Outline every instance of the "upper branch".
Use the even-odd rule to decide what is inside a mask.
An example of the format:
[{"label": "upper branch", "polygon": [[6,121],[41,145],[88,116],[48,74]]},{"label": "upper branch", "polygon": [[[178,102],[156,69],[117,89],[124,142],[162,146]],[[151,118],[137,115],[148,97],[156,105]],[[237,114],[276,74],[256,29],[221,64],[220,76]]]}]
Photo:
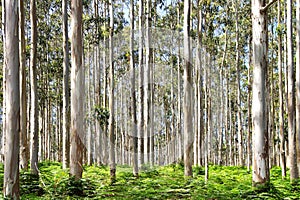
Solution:
[{"label": "upper branch", "polygon": [[260,11],[261,13],[266,12],[270,6],[271,6],[276,2],[279,0],[274,0],[270,2],[265,6],[260,9]]}]

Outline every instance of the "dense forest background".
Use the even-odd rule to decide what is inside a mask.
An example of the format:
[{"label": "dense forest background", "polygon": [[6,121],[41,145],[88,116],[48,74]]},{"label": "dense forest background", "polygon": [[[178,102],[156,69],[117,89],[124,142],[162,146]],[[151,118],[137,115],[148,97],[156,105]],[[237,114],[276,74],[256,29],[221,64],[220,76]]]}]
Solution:
[{"label": "dense forest background", "polygon": [[218,0],[177,1],[173,0],[106,1],[90,0],[79,1],[35,0],[14,1],[2,0],[1,9],[2,38],[0,42],[1,84],[1,162],[5,163],[4,194],[10,196],[17,192],[7,189],[18,183],[9,183],[10,178],[16,181],[18,176],[8,177],[19,173],[18,165],[23,170],[30,168],[30,173],[39,175],[38,163],[45,161],[57,161],[77,179],[82,178],[83,165],[109,166],[111,181],[116,180],[116,165],[129,165],[133,167],[133,175],[138,177],[139,173],[150,167],[184,163],[184,176],[192,176],[192,166],[205,166],[205,180],[209,179],[209,165],[246,166],[249,172],[252,168],[254,186],[270,182],[270,169],[275,166],[281,167],[282,177],[286,178],[286,172],[289,168],[291,181],[299,179],[300,169],[300,22],[300,1],[294,1],[232,0],[228,1]]}]

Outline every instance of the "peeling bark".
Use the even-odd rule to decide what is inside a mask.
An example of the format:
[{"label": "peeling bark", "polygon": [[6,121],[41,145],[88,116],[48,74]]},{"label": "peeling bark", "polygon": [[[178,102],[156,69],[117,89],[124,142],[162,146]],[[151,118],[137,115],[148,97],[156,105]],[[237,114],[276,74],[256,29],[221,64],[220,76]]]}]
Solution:
[{"label": "peeling bark", "polygon": [[4,47],[5,51],[4,60],[4,73],[5,93],[4,100],[6,107],[4,130],[5,136],[4,166],[4,180],[3,189],[4,197],[8,199],[20,199],[19,186],[19,148],[20,114],[20,99],[19,76],[19,47],[18,32],[19,34],[18,25],[18,1],[5,0],[5,17],[4,28],[5,32]]},{"label": "peeling bark", "polygon": [[71,62],[72,66],[71,73],[71,121],[70,140],[71,144],[70,149],[70,172],[71,176],[75,176],[76,180],[82,178],[82,174],[83,170],[82,166],[83,150],[83,145],[82,140],[84,132],[84,115],[83,111],[84,105],[84,68],[82,64],[83,45],[82,40],[82,1],[72,0],[71,3]]},{"label": "peeling bark", "polygon": [[253,143],[253,163],[252,176],[253,186],[266,185],[269,181],[270,177],[269,166],[268,143],[268,138],[266,118],[266,82],[267,60],[267,14],[264,12],[260,12],[260,9],[266,4],[265,0],[252,0],[252,30],[253,38],[252,42],[253,48],[253,84],[252,109],[253,119],[252,123],[253,127],[253,135],[252,139]]}]

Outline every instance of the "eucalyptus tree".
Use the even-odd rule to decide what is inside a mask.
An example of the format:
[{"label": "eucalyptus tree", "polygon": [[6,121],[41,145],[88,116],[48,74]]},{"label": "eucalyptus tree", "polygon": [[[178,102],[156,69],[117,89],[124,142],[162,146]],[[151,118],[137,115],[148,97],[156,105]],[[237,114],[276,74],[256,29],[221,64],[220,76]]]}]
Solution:
[{"label": "eucalyptus tree", "polygon": [[300,2],[299,0],[297,1],[296,14],[296,58],[296,136],[297,142],[296,140],[297,146],[297,158],[298,172],[298,176],[300,172]]},{"label": "eucalyptus tree", "polygon": [[239,8],[240,6],[238,2],[240,1],[235,1],[235,18],[236,24],[235,22],[236,34],[236,71],[237,79],[236,77],[237,85],[237,105],[238,109],[237,114],[238,128],[238,143],[239,161],[239,165],[243,165],[243,144],[242,125],[241,106],[241,80],[240,75],[241,77],[240,64],[240,47],[239,49],[240,44],[240,40],[239,17]]},{"label": "eucalyptus tree", "polygon": [[247,99],[248,107],[247,105],[248,111],[247,115],[248,119],[247,134],[247,171],[250,172],[251,160],[251,90],[252,92],[251,83],[252,82],[251,75],[252,57],[252,48],[251,41],[252,43],[252,38],[250,35],[248,45],[249,43],[249,54],[248,52],[249,59],[248,74],[247,73],[248,78],[247,93],[248,91]]},{"label": "eucalyptus tree", "polygon": [[[105,51],[103,51],[103,55],[102,59],[103,65],[103,100],[102,100],[104,109],[105,108],[108,107],[107,94],[108,83],[107,68],[108,63],[107,60],[107,52]],[[101,144],[103,150],[102,157],[102,162],[105,164],[107,164],[107,159],[108,155],[107,150],[107,136],[106,138],[107,130],[107,123],[104,123],[103,130],[101,136],[102,141],[99,141],[99,144]],[[103,3],[103,17],[104,19],[107,15],[108,11],[108,3],[109,2],[105,1]],[[107,45],[107,34],[104,34],[103,37],[103,43],[106,47]],[[103,26],[104,32],[107,33],[107,23],[108,22],[104,21]],[[100,156],[101,158],[100,154],[97,158],[97,163],[100,163]]]},{"label": "eucalyptus tree", "polygon": [[[3,31],[2,38],[2,46],[5,47],[5,16],[6,18],[5,9],[5,1],[2,1],[1,3],[2,9],[1,7],[1,12],[2,26],[1,26]],[[4,101],[5,91],[6,91],[5,82],[5,65],[3,65],[2,73],[3,77],[3,83],[2,81],[3,86],[2,99],[1,98],[3,105],[3,114],[5,117],[6,111],[6,101]],[[1,144],[2,142],[1,153],[4,155],[5,149],[5,139],[6,135],[5,131],[7,130],[5,128],[6,120],[4,116],[3,120],[2,133]],[[5,48],[0,48],[3,49],[3,58],[5,58]],[[4,162],[4,156],[2,156],[1,157],[1,161]]]},{"label": "eucalyptus tree", "polygon": [[190,0],[184,0],[184,26],[183,24],[184,32],[184,85],[183,90],[184,88],[183,110],[184,114],[184,168],[185,168],[184,172],[185,176],[192,176],[192,160],[193,138],[192,105],[193,100],[192,99],[192,68],[191,59],[190,32],[190,23],[191,5]]},{"label": "eucalyptus tree", "polygon": [[84,115],[83,111],[84,103],[84,94],[83,96],[84,88],[84,69],[82,63],[83,48],[82,45],[82,11],[83,13],[82,1],[71,0],[71,58],[72,69],[71,70],[71,114],[70,147],[70,174],[76,178],[76,179],[80,179],[82,177],[83,167],[82,169],[83,149],[83,141],[82,141],[84,133]]},{"label": "eucalyptus tree", "polygon": [[286,138],[285,140],[284,125],[284,111],[283,92],[283,78],[282,59],[282,36],[283,32],[280,30],[282,17],[281,16],[281,1],[279,0],[278,3],[278,15],[277,13],[278,25],[277,31],[278,37],[278,42],[277,40],[278,46],[278,61],[279,81],[279,133],[280,145],[279,149],[280,153],[280,164],[282,172],[282,178],[286,178],[286,163],[285,148]]},{"label": "eucalyptus tree", "polygon": [[38,132],[39,131],[38,126],[39,128],[38,121],[39,121],[38,116],[38,107],[37,78],[37,37],[38,39],[37,30],[37,22],[36,5],[36,1],[34,0],[30,0],[30,14],[31,34],[31,38],[30,61],[30,92],[31,90],[30,96],[30,100],[31,104],[30,109],[30,144],[30,165],[31,173],[38,175]]},{"label": "eucalyptus tree", "polygon": [[20,66],[20,104],[21,102],[20,109],[20,167],[24,169],[28,169],[28,157],[27,159],[28,152],[27,131],[27,109],[26,80],[26,53],[25,32],[25,18],[24,1],[19,1],[19,38],[20,44],[19,42]]},{"label": "eucalyptus tree", "polygon": [[144,97],[143,101],[144,110],[143,115],[144,113],[144,161],[146,164],[150,162],[150,158],[149,155],[150,151],[149,147],[150,141],[150,133],[149,129],[150,125],[150,95],[150,70],[152,62],[151,57],[151,52],[150,47],[151,43],[150,39],[151,35],[150,31],[151,25],[150,26],[151,8],[152,8],[150,0],[146,0],[146,7],[145,34],[145,58],[144,79],[143,87]]},{"label": "eucalyptus tree", "polygon": [[3,189],[4,197],[8,199],[20,199],[19,182],[19,130],[20,108],[20,99],[19,76],[19,44],[18,35],[19,31],[18,24],[19,7],[18,1],[14,1],[6,0],[4,4],[5,5],[4,10],[4,31],[5,29],[4,46],[5,50],[4,59],[5,67],[4,65],[5,72],[4,80],[5,86],[5,94],[4,99],[6,107],[6,112],[4,116],[5,120],[4,128],[5,138],[4,167],[4,178]]},{"label": "eucalyptus tree", "polygon": [[137,124],[136,103],[136,96],[135,81],[136,81],[135,76],[135,72],[134,51],[134,0],[130,0],[130,63],[131,83],[131,118],[132,128],[131,143],[133,151],[132,161],[133,167],[133,172],[134,176],[138,176],[138,164],[137,145],[137,141],[138,143],[137,136]]},{"label": "eucalyptus tree", "polygon": [[296,141],[296,123],[295,114],[296,116],[295,107],[295,76],[294,72],[293,53],[293,35],[292,30],[293,32],[292,19],[292,0],[287,0],[287,10],[286,8],[287,14],[287,49],[287,68],[288,72],[287,76],[288,78],[287,82],[288,102],[288,142],[289,152],[288,152],[290,163],[290,177],[291,181],[293,181],[299,177],[297,166],[297,162]]},{"label": "eucalyptus tree", "polygon": [[138,89],[139,97],[139,112],[140,114],[138,122],[138,132],[139,142],[138,147],[139,157],[138,155],[139,163],[140,165],[144,164],[144,129],[143,131],[144,125],[144,94],[143,90],[144,78],[144,69],[143,60],[144,52],[143,54],[144,49],[143,45],[144,35],[144,0],[139,0],[139,28],[138,26],[139,34],[139,39],[138,37],[139,45],[139,54],[138,58],[139,70],[139,85]]},{"label": "eucalyptus tree", "polygon": [[252,0],[252,33],[253,41],[252,39],[253,51],[253,86],[252,95],[253,135],[252,139],[253,145],[252,149],[253,153],[253,158],[252,181],[254,186],[267,185],[270,179],[269,158],[269,141],[267,129],[266,114],[266,74],[268,65],[267,58],[268,41],[267,20],[267,15],[268,8],[276,1],[273,1],[267,4],[265,0]]},{"label": "eucalyptus tree", "polygon": [[63,53],[64,57],[63,64],[63,112],[62,110],[63,116],[63,133],[62,138],[63,142],[62,147],[62,152],[63,150],[62,156],[63,168],[67,168],[69,165],[69,148],[70,148],[69,143],[69,139],[70,117],[70,105],[69,100],[70,102],[69,91],[69,52],[68,31],[68,12],[67,14],[68,8],[68,0],[62,0],[62,18],[63,24],[62,28],[63,32]]},{"label": "eucalyptus tree", "polygon": [[[197,107],[197,111],[196,109],[198,121],[195,120],[197,125],[197,132],[195,132],[195,140],[198,142],[195,142],[196,147],[194,147],[195,151],[197,151],[198,152],[194,152],[197,156],[194,162],[194,164],[196,164],[200,166],[203,164],[203,148],[204,144],[203,140],[204,136],[204,123],[203,112],[204,114],[203,107],[203,74],[202,70],[203,66],[202,56],[203,40],[202,42],[203,37],[202,28],[202,1],[198,0],[197,3],[197,46],[198,44],[197,51],[197,57],[196,59],[197,63],[196,76],[195,80],[196,84],[195,83],[196,87],[195,89],[197,92],[197,102],[196,100]],[[221,151],[220,153],[220,158],[221,156]]]},{"label": "eucalyptus tree", "polygon": [[[177,64],[177,134],[176,141],[178,141],[176,147],[177,145],[177,153],[180,158],[182,158],[183,151],[182,150],[182,117],[181,119],[182,113],[182,105],[181,100],[182,94],[181,96],[182,90],[181,91],[182,81],[181,69],[180,48],[180,41],[177,41],[179,49],[178,47]],[[179,0],[177,2],[177,25],[178,32],[180,29],[180,16],[181,12],[180,7],[181,1]]]},{"label": "eucalyptus tree", "polygon": [[109,37],[109,85],[109,108],[110,112],[109,121],[109,140],[110,144],[109,151],[109,157],[110,175],[111,181],[114,182],[116,178],[116,171],[115,150],[115,118],[114,114],[115,110],[114,93],[114,54],[113,38],[114,28],[114,1],[110,0],[109,5],[110,22]]}]

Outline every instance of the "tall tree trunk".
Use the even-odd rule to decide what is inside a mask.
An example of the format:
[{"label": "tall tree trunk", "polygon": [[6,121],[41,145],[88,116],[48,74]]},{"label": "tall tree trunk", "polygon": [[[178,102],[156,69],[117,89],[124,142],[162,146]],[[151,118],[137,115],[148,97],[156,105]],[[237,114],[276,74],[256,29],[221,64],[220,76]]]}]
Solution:
[{"label": "tall tree trunk", "polygon": [[[287,58],[287,33],[283,34],[283,47],[284,45],[283,52],[283,69],[285,74],[284,79],[285,79],[284,83],[285,83],[284,87],[285,91],[284,96],[284,107],[287,114],[288,110],[288,75]],[[285,149],[285,153],[286,163],[287,167],[290,167],[289,156],[289,152],[288,139],[287,141],[285,137],[285,144],[284,142]],[[284,24],[286,28],[287,13],[286,10],[286,6],[287,2],[285,1],[284,0],[283,7],[284,7],[283,12]]]},{"label": "tall tree trunk", "polygon": [[[103,130],[99,133],[101,137],[97,138],[99,145],[97,160],[98,165],[101,164],[107,164],[107,136],[106,138],[107,130],[107,123],[105,122],[103,126]],[[102,99],[103,105],[101,105],[105,108],[107,108],[107,80],[107,51],[103,51],[103,101]],[[107,2],[105,1],[104,0],[103,5],[104,9],[102,18],[103,16],[104,18],[107,14]],[[105,35],[104,34],[103,43],[106,48],[107,44],[107,40]],[[106,30],[106,22],[104,22],[104,30]],[[101,145],[101,150],[100,148]]]},{"label": "tall tree trunk", "polygon": [[83,167],[82,169],[83,148],[83,144],[82,140],[84,132],[84,95],[82,95],[84,91],[84,68],[82,64],[83,51],[82,32],[82,12],[83,10],[82,5],[82,1],[71,0],[71,59],[72,66],[71,71],[71,117],[70,142],[71,140],[70,149],[70,172],[71,176],[75,176],[76,179],[80,179],[82,177]]},{"label": "tall tree trunk", "polygon": [[192,160],[193,138],[193,133],[192,110],[192,101],[193,103],[192,94],[192,69],[191,60],[190,34],[190,0],[184,0],[184,63],[184,98],[183,102],[184,120],[184,172],[185,176],[192,176]]},{"label": "tall tree trunk", "polygon": [[[273,59],[271,59],[271,61],[268,80],[269,85],[268,90],[269,90],[268,95],[269,96],[268,99],[269,104],[268,108],[269,110],[268,115],[269,113],[268,120],[268,130],[270,141],[270,145],[269,143],[270,149],[269,153],[270,157],[270,163],[269,161],[270,168],[275,165],[276,161],[275,145],[276,137],[275,133],[274,120],[275,116],[274,111],[274,84]],[[271,37],[271,45],[274,46],[274,37]],[[274,51],[272,51],[271,54],[271,58],[274,58]],[[271,28],[273,31],[273,20],[271,20]]]},{"label": "tall tree trunk", "polygon": [[19,42],[20,48],[19,46],[20,56],[20,104],[21,102],[20,109],[20,167],[23,169],[27,170],[28,166],[28,159],[27,154],[28,156],[27,132],[27,99],[26,92],[27,94],[26,87],[26,68],[25,64],[26,60],[26,54],[25,33],[25,16],[24,5],[24,1],[19,1],[19,38],[20,44]]},{"label": "tall tree trunk", "polygon": [[252,123],[251,114],[251,90],[252,92],[251,84],[252,80],[251,79],[251,75],[252,57],[252,36],[250,36],[249,39],[249,58],[248,75],[248,87],[247,85],[248,93],[247,97],[248,107],[248,117],[247,134],[247,171],[250,172],[251,160],[251,121]]},{"label": "tall tree trunk", "polygon": [[[98,44],[96,47],[97,51],[96,60],[97,64],[97,68],[95,70],[95,75],[94,73],[95,79],[95,92],[96,90],[94,106],[101,106],[101,90],[102,90],[101,86],[104,85],[101,78],[104,77],[101,73],[101,67],[100,63],[101,54],[100,47]],[[102,149],[101,140],[100,140],[102,128],[101,128],[99,120],[96,120],[95,123],[95,140],[93,141],[94,145],[94,162],[97,162],[95,163],[100,164],[101,157],[100,152],[102,152]],[[95,6],[95,15],[97,19],[99,16],[99,12],[100,2],[99,2],[96,0],[94,0]],[[97,27],[97,35],[100,32],[99,27]],[[102,64],[102,67],[105,68],[105,66],[106,65]]]},{"label": "tall tree trunk", "polygon": [[[6,127],[5,129],[6,120],[4,116],[3,118],[2,136],[1,141],[2,145],[1,146],[1,162],[4,162],[5,144]],[[1,26],[3,31],[2,38],[3,43],[3,47],[5,47],[5,17],[6,13],[5,6],[5,0],[3,0],[1,4],[2,8],[2,26]],[[3,97],[5,97],[6,93],[6,86],[5,79],[6,81],[5,74],[4,72],[3,74],[3,83],[2,81],[3,87]],[[6,101],[3,101],[3,116],[7,115],[6,114]],[[5,48],[3,48],[3,58],[5,58]],[[5,65],[3,65],[3,67],[2,71],[5,72]]]},{"label": "tall tree trunk", "polygon": [[223,161],[222,157],[223,139],[223,126],[224,122],[223,117],[225,113],[224,112],[224,92],[223,94],[224,88],[223,82],[224,78],[224,68],[226,56],[227,50],[227,30],[225,30],[225,39],[224,50],[221,65],[220,73],[219,77],[220,79],[220,97],[221,101],[220,106],[220,112],[219,116],[220,124],[220,129],[218,139],[219,144],[218,151],[218,165],[222,165]]},{"label": "tall tree trunk", "polygon": [[110,26],[109,47],[109,60],[110,64],[109,79],[110,86],[109,101],[109,108],[110,112],[109,121],[109,139],[110,143],[109,156],[110,176],[112,182],[114,182],[116,178],[116,173],[115,152],[115,130],[114,107],[115,109],[114,100],[114,65],[113,56],[114,48],[113,43],[114,23],[114,4],[113,0],[110,0],[110,7],[109,5],[110,11]]},{"label": "tall tree trunk", "polygon": [[237,72],[236,70],[237,76],[237,101],[238,111],[237,115],[238,127],[238,148],[239,156],[238,154],[239,160],[239,165],[242,166],[244,165],[243,158],[243,142],[242,129],[241,104],[241,95],[240,76],[240,63],[239,36],[240,35],[239,30],[239,6],[238,1],[236,0],[235,4],[236,9],[235,13],[236,21],[236,66]]},{"label": "tall tree trunk", "polygon": [[228,70],[229,69],[225,68],[225,102],[225,130],[224,134],[226,143],[226,149],[230,149],[226,151],[226,165],[231,165],[231,159],[230,155],[231,151],[230,138],[229,127],[230,129],[229,121],[230,117],[229,116],[229,92],[228,75]]},{"label": "tall tree trunk", "polygon": [[140,165],[144,164],[144,129],[143,131],[144,125],[144,94],[143,90],[144,78],[144,74],[143,55],[143,43],[144,37],[144,19],[143,21],[144,15],[144,0],[139,0],[139,50],[139,91],[138,89],[140,101],[139,106],[139,110],[140,114],[138,124],[138,131],[139,143],[138,147],[139,157],[139,163]]},{"label": "tall tree trunk", "polygon": [[[155,144],[154,135],[154,82],[155,72],[154,74],[155,68],[155,49],[152,47],[150,47],[150,56],[149,81],[149,132],[149,161],[152,166],[154,165],[154,158],[155,160],[154,149]],[[157,14],[156,16],[157,10],[157,0],[154,0],[153,4],[154,4],[152,9],[151,6],[151,2],[150,0],[149,6],[150,14],[148,18],[151,20],[149,20],[150,38],[150,46],[152,45],[151,39],[152,31],[152,26],[155,26],[155,24],[157,20]],[[171,158],[172,154],[168,156]],[[170,143],[169,147],[173,145],[171,144]]]},{"label": "tall tree trunk", "polygon": [[37,73],[36,69],[37,59],[37,23],[36,6],[36,2],[35,0],[31,0],[30,3],[30,11],[31,33],[31,42],[30,63],[30,73],[31,91],[30,124],[30,129],[31,141],[30,164],[31,172],[34,174],[38,174],[38,170],[37,166],[38,162],[38,104],[37,83]]},{"label": "tall tree trunk", "polygon": [[198,19],[197,26],[197,32],[198,36],[197,41],[198,48],[197,51],[197,78],[196,83],[197,97],[197,120],[195,120],[197,123],[197,138],[195,138],[197,141],[197,148],[195,148],[197,152],[197,157],[194,164],[201,166],[202,164],[202,153],[203,143],[202,139],[204,134],[204,125],[203,116],[202,85],[202,59],[201,57],[203,52],[202,51],[202,14],[201,1],[199,0],[197,2],[197,21]]},{"label": "tall tree trunk", "polygon": [[296,22],[297,20],[296,27],[296,133],[297,153],[297,157],[298,173],[299,176],[300,172],[300,2],[299,0],[297,1],[296,16]]},{"label": "tall tree trunk", "polygon": [[131,142],[133,150],[132,156],[133,172],[134,176],[138,176],[138,164],[137,145],[137,141],[138,143],[137,136],[137,124],[136,107],[136,103],[135,74],[134,50],[134,0],[130,0],[130,24],[131,28],[130,35],[130,63],[131,83],[131,117],[132,129]]},{"label": "tall tree trunk", "polygon": [[296,136],[295,105],[295,77],[294,73],[293,52],[292,23],[292,0],[287,0],[287,57],[288,79],[288,134],[289,151],[290,167],[290,180],[293,181],[299,177],[298,173],[297,164],[296,140]]},{"label": "tall tree trunk", "polygon": [[145,23],[146,27],[145,28],[145,54],[146,52],[145,59],[144,80],[143,88],[144,88],[144,117],[144,161],[146,164],[149,163],[149,151],[150,153],[149,146],[150,133],[149,130],[149,117],[150,111],[149,113],[150,103],[150,66],[152,61],[151,59],[151,55],[150,44],[151,46],[150,39],[150,30],[151,2],[150,0],[146,0],[146,18]]},{"label": "tall tree trunk", "polygon": [[[278,35],[278,58],[279,78],[279,126],[280,150],[280,164],[282,171],[282,178],[285,178],[286,176],[286,164],[285,147],[286,139],[285,141],[284,124],[284,110],[283,91],[283,80],[282,75],[283,77],[282,70],[282,33],[281,33],[279,34]],[[278,21],[281,21],[281,3],[282,2],[278,1]]]},{"label": "tall tree trunk", "polygon": [[6,90],[5,94],[4,99],[6,105],[5,122],[4,128],[5,138],[4,167],[4,180],[3,189],[4,197],[10,199],[20,199],[19,186],[19,137],[20,104],[20,99],[19,76],[19,59],[18,20],[18,1],[5,0],[4,12],[5,16],[4,25],[5,34],[4,41],[4,47],[5,51],[4,62],[5,64],[4,69],[5,77],[4,81]]},{"label": "tall tree trunk", "polygon": [[210,121],[210,117],[209,98],[209,94],[208,90],[209,86],[208,75],[208,67],[209,69],[207,54],[206,49],[204,53],[205,54],[204,59],[205,76],[204,80],[205,100],[205,116],[207,116],[206,119],[205,123],[206,127],[205,130],[206,132],[204,142],[204,153],[205,159],[204,157],[205,173],[205,182],[206,184],[209,178],[209,150],[210,146],[209,143]]},{"label": "tall tree trunk", "polygon": [[63,163],[63,167],[64,169],[68,167],[69,167],[70,144],[69,136],[70,122],[70,112],[69,81],[69,53],[68,32],[68,15],[67,11],[68,7],[68,0],[62,0],[62,13],[63,23],[62,27],[63,31],[63,53],[64,57],[63,64],[63,137],[63,159],[62,157]]},{"label": "tall tree trunk", "polygon": [[[94,54],[91,49],[91,47],[89,43],[87,50],[87,58],[88,62],[86,67],[87,69],[87,87],[86,91],[88,92],[86,100],[87,102],[88,119],[91,119],[91,112],[92,104],[91,106],[92,98],[93,98],[92,95],[93,91],[92,90],[92,79],[91,81],[92,73],[92,66],[94,62],[94,60],[91,55],[92,54]],[[87,164],[90,165],[92,164],[91,158],[91,146],[92,140],[91,142],[92,128],[92,124],[91,120],[87,120],[86,123],[87,134],[86,137],[86,148],[87,160]]]},{"label": "tall tree trunk", "polygon": [[253,159],[252,180],[254,186],[265,185],[269,182],[270,178],[269,166],[268,143],[268,138],[266,118],[266,82],[267,60],[267,12],[262,10],[265,5],[265,0],[252,0],[252,20],[253,52],[253,92],[252,103],[253,125]]},{"label": "tall tree trunk", "polygon": [[[177,100],[177,140],[176,138],[177,143],[178,155],[180,159],[181,161],[182,159],[182,127],[181,112],[182,114],[181,107],[181,82],[182,84],[181,77],[181,71],[180,50],[180,40],[176,43],[178,43],[177,62],[177,97],[178,95]],[[180,3],[180,0],[178,0],[177,17],[177,26],[181,25],[180,24],[180,11],[179,7]]]}]

